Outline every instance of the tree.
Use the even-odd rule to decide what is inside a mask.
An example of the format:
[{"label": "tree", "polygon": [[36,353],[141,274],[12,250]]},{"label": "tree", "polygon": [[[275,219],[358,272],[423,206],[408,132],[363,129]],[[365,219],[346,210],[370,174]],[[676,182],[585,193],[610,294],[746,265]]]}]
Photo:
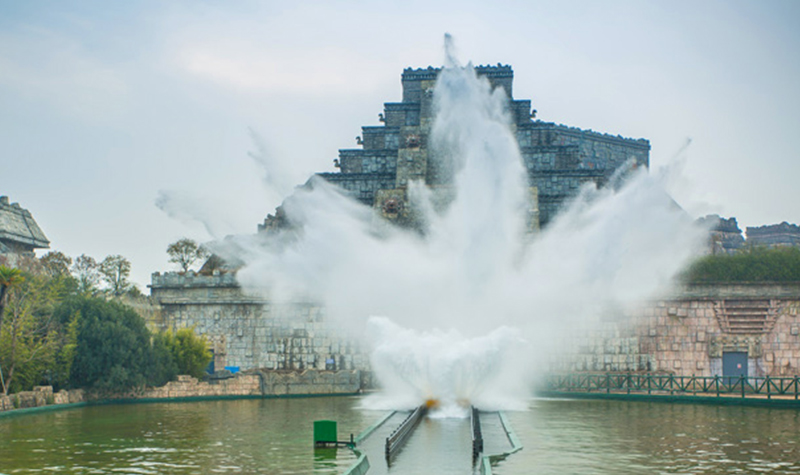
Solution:
[{"label": "tree", "polygon": [[[2,335],[2,331],[7,297],[9,289],[12,289],[20,285],[25,280],[20,270],[15,268],[11,268],[4,265],[0,265],[0,336]],[[0,365],[0,383],[4,394],[7,394],[7,386],[2,371],[2,365]]]},{"label": "tree", "polygon": [[0,265],[0,332],[2,329],[5,305],[8,291],[13,288],[19,285],[24,281],[24,277],[19,269],[15,268],[11,268],[4,265]]},{"label": "tree", "polygon": [[132,286],[128,279],[130,275],[131,265],[127,259],[120,255],[109,255],[99,264],[99,271],[102,278],[109,287],[111,294],[117,297],[127,292]]},{"label": "tree", "polygon": [[45,272],[49,274],[51,277],[55,277],[69,275],[70,267],[72,264],[72,259],[59,251],[51,251],[43,255],[39,260]]},{"label": "tree", "polygon": [[74,263],[72,266],[72,272],[78,282],[78,291],[81,293],[88,294],[95,291],[100,280],[99,268],[95,259],[90,256],[83,254],[76,258]]},{"label": "tree", "polygon": [[152,343],[153,347],[153,367],[149,375],[148,382],[154,386],[161,386],[175,379],[178,373],[178,368],[172,353],[171,340],[171,334],[168,332],[154,334]]},{"label": "tree", "polygon": [[75,354],[70,369],[70,385],[76,387],[84,387],[102,394],[122,393],[145,384],[153,365],[153,355],[150,332],[146,328],[144,320],[131,308],[120,303],[82,295],[69,299],[60,305],[55,313],[58,320],[67,322],[79,314]]},{"label": "tree", "polygon": [[45,274],[23,273],[24,281],[9,290],[5,321],[0,333],[0,365],[4,374],[3,393],[28,389],[40,382],[48,369],[52,367],[59,339],[59,323],[53,319],[53,306],[74,288],[70,283],[72,279],[58,278],[51,278]]},{"label": "tree", "polygon": [[70,374],[75,355],[77,351],[78,339],[78,334],[80,326],[80,313],[79,311],[69,316],[70,320],[66,324],[66,330],[61,336],[56,354],[54,365],[50,372],[49,384],[53,386],[56,390],[68,387]]},{"label": "tree", "polygon": [[178,264],[183,272],[187,271],[196,261],[206,259],[210,254],[203,245],[199,245],[193,240],[187,238],[183,238],[169,245],[167,251],[169,258],[169,262]]},{"label": "tree", "polygon": [[196,334],[193,328],[183,328],[174,333],[168,331],[163,336],[165,342],[171,353],[179,374],[187,374],[197,378],[202,377],[203,373],[213,357],[208,347],[208,344],[205,338]]}]

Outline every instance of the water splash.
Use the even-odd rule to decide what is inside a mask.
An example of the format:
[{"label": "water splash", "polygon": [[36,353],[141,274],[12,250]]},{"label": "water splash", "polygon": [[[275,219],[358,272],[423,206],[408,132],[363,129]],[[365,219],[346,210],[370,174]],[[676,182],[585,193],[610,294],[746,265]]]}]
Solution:
[{"label": "water splash", "polygon": [[558,352],[557,341],[577,327],[590,325],[607,305],[622,307],[648,299],[669,283],[701,245],[704,235],[658,186],[658,180],[642,169],[626,168],[602,190],[588,184],[546,229],[533,237],[525,232],[529,191],[523,162],[509,119],[506,94],[475,74],[473,66],[459,67],[450,51],[434,90],[435,120],[431,130],[430,157],[452,178],[454,199],[444,211],[435,211],[434,193],[421,183],[409,183],[409,200],[422,225],[422,233],[383,225],[371,208],[361,205],[322,179],[313,179],[284,202],[289,228],[274,235],[230,240],[217,251],[234,256],[246,265],[237,276],[243,287],[259,291],[269,290],[272,299],[310,298],[323,302],[329,319],[359,335],[369,326],[368,339],[374,349],[371,362],[385,390],[367,404],[407,408],[432,399],[442,402],[441,414],[460,415],[466,401],[484,408],[519,408],[525,400],[531,378],[545,369],[546,360]]}]

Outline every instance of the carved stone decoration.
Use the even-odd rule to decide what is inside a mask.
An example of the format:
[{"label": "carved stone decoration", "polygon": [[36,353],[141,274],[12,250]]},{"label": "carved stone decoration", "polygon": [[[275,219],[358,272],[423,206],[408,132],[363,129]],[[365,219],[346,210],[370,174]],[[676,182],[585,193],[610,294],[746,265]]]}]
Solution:
[{"label": "carved stone decoration", "polygon": [[406,204],[405,190],[399,189],[393,190],[381,190],[378,195],[376,201],[376,210],[379,210],[382,217],[395,222],[399,219],[403,219],[407,218],[408,211]]},{"label": "carved stone decoration", "polygon": [[384,214],[391,215],[395,215],[399,213],[402,209],[403,205],[402,201],[394,198],[390,198],[383,203],[382,209]]},{"label": "carved stone decoration", "polygon": [[763,355],[762,342],[762,337],[759,335],[736,335],[725,334],[711,337],[708,344],[708,353],[710,358],[721,358],[723,352],[746,352],[750,358],[759,358]]},{"label": "carved stone decoration", "polygon": [[419,148],[421,143],[419,135],[413,134],[414,135],[409,135],[406,137],[405,144],[406,148]]}]

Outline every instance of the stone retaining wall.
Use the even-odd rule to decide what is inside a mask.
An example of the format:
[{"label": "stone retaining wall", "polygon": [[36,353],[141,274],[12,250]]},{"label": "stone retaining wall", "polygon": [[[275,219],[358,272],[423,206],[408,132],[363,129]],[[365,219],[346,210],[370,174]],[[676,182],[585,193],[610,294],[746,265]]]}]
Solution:
[{"label": "stone retaining wall", "polygon": [[147,399],[158,399],[175,398],[221,396],[261,396],[260,380],[257,375],[248,374],[212,383],[199,381],[194,377],[186,375],[179,375],[177,381],[172,381],[161,387],[148,389],[139,397]]},{"label": "stone retaining wall", "polygon": [[[309,370],[300,372],[259,370],[254,372],[237,374],[228,379],[205,382],[188,375],[179,375],[177,380],[157,388],[149,388],[137,395],[126,395],[123,399],[162,399],[247,396],[260,397],[296,395],[353,394],[360,392],[364,376],[359,370],[341,371],[325,371]],[[12,410],[84,402],[86,398],[83,390],[64,390],[54,393],[52,386],[38,386],[32,391],[22,392],[6,396],[0,395],[0,412]]]},{"label": "stone retaining wall", "polygon": [[84,402],[85,398],[83,389],[69,390],[71,391],[64,390],[54,393],[52,386],[36,386],[33,391],[26,391],[8,395],[0,395],[0,412],[16,409],[23,409],[41,407],[48,405],[54,405]]}]

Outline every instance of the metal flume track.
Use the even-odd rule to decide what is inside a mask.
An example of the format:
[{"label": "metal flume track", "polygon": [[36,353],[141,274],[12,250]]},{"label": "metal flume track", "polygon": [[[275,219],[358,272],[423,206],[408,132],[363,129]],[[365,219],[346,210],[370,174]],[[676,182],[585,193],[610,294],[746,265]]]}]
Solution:
[{"label": "metal flume track", "polygon": [[476,462],[482,453],[484,448],[484,444],[479,414],[478,410],[472,405],[470,415],[472,442],[472,458],[473,464]]},{"label": "metal flume track", "polygon": [[415,409],[386,439],[385,444],[385,455],[387,463],[390,465],[395,455],[399,452],[421,420],[427,412],[427,408],[424,404]]}]

